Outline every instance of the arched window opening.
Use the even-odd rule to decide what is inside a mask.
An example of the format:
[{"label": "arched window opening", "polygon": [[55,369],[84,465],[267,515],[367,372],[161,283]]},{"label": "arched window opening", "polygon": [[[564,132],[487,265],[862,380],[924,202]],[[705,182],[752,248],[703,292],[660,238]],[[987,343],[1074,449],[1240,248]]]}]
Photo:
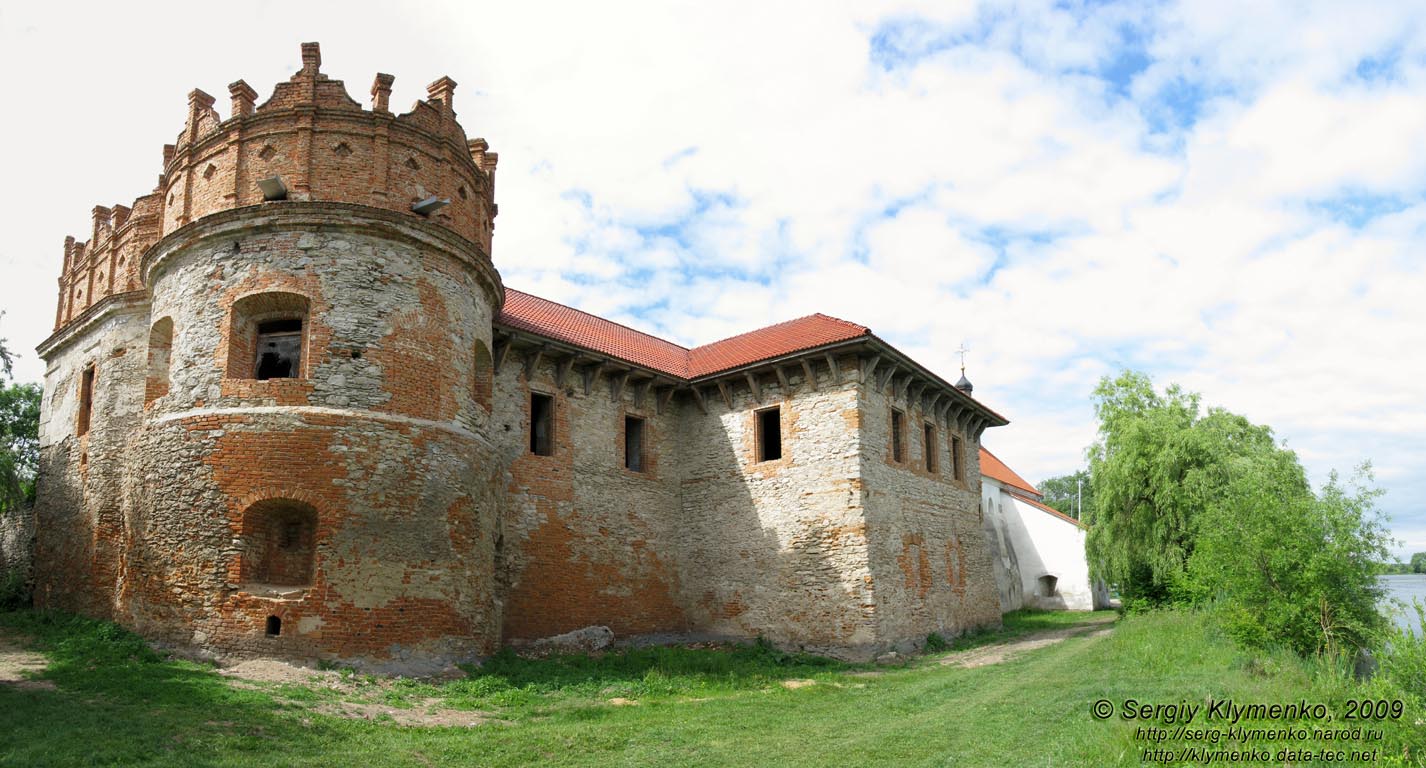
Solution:
[{"label": "arched window opening", "polygon": [[1038,579],[1040,590],[1040,596],[1048,598],[1056,596],[1057,592],[1057,577],[1052,575],[1044,575]]},{"label": "arched window opening", "polygon": [[173,320],[165,316],[153,324],[150,332],[145,390],[145,403],[150,402],[168,393],[170,384],[171,351],[173,339]]},{"label": "arched window opening", "polygon": [[317,514],[311,506],[300,502],[282,499],[272,499],[256,503],[244,513],[242,524],[244,551],[242,566],[242,581],[248,584],[268,587],[309,586],[313,579]]},{"label": "arched window opening", "polygon": [[473,396],[476,403],[488,412],[492,409],[493,389],[493,365],[491,355],[485,343],[477,338],[474,345],[473,368]]},{"label": "arched window opening", "polygon": [[232,378],[247,378],[261,380],[305,377],[304,358],[311,355],[307,349],[309,300],[303,295],[285,292],[271,292],[243,297],[233,304],[228,343],[227,377]]}]

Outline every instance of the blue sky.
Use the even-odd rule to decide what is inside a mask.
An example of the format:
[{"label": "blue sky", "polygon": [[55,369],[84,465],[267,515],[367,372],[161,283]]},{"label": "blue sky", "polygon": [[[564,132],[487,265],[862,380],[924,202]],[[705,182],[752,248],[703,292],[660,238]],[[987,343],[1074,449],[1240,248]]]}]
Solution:
[{"label": "blue sky", "polygon": [[[397,75],[393,105],[409,104],[443,73],[460,82],[454,106],[470,136],[484,136],[501,155],[494,259],[507,283],[691,345],[816,311],[862,322],[942,374],[953,375],[962,342],[978,395],[1014,422],[985,436],[988,445],[1033,480],[1077,469],[1095,432],[1088,395],[1098,379],[1128,365],[1202,393],[1205,400],[1271,425],[1318,479],[1371,459],[1403,552],[1426,551],[1426,301],[1426,152],[1426,42],[1419,3],[975,3],[494,5],[430,2],[419,5],[255,3],[241,16],[189,5],[0,7],[0,60],[9,72],[44,74],[9,79],[1,137],[11,153],[0,255],[0,334],[27,352],[49,332],[63,236],[86,237],[91,206],[127,202],[151,188],[162,146],[181,129],[187,92],[196,86],[216,95],[241,76],[265,95],[296,68],[299,41],[321,40],[325,70],[362,102],[375,71]],[[32,353],[17,368],[29,380],[43,373]]]}]

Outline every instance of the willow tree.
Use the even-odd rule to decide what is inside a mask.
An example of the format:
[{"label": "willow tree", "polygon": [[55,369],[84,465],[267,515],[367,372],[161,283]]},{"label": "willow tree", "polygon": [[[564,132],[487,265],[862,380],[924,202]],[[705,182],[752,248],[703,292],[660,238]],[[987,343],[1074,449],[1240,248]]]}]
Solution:
[{"label": "willow tree", "polygon": [[1094,392],[1094,404],[1099,423],[1098,439],[1088,451],[1092,503],[1085,506],[1084,517],[1089,529],[1086,548],[1097,577],[1118,585],[1126,600],[1158,603],[1188,597],[1187,564],[1194,551],[1201,516],[1224,495],[1233,459],[1276,451],[1271,431],[1221,409],[1202,410],[1199,396],[1172,385],[1159,394],[1146,374],[1127,370],[1115,379],[1103,378]]}]

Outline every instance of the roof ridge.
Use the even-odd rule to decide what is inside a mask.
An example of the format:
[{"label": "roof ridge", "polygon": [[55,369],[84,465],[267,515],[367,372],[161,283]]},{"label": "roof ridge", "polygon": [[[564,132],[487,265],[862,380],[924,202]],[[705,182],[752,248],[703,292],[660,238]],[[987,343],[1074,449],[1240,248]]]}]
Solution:
[{"label": "roof ridge", "polygon": [[524,296],[558,306],[571,311],[602,322],[617,326],[631,332],[677,348],[687,354],[690,349],[667,339],[593,313],[550,299],[513,288],[505,286],[506,291],[520,294]]},{"label": "roof ridge", "polygon": [[860,324],[838,318],[818,312],[817,312],[762,326],[696,346],[689,349],[690,353],[701,350],[746,336],[817,317],[837,322],[850,327],[860,329],[865,333],[870,332],[870,328]]}]

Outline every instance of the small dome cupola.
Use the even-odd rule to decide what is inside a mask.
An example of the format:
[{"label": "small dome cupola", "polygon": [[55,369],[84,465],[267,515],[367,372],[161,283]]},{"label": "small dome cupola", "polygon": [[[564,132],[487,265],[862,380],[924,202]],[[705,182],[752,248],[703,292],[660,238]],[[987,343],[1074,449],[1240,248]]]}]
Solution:
[{"label": "small dome cupola", "polygon": [[974,389],[972,384],[965,375],[965,355],[969,350],[962,343],[956,352],[960,355],[961,367],[961,375],[958,381],[953,386],[967,395],[972,395]]}]

